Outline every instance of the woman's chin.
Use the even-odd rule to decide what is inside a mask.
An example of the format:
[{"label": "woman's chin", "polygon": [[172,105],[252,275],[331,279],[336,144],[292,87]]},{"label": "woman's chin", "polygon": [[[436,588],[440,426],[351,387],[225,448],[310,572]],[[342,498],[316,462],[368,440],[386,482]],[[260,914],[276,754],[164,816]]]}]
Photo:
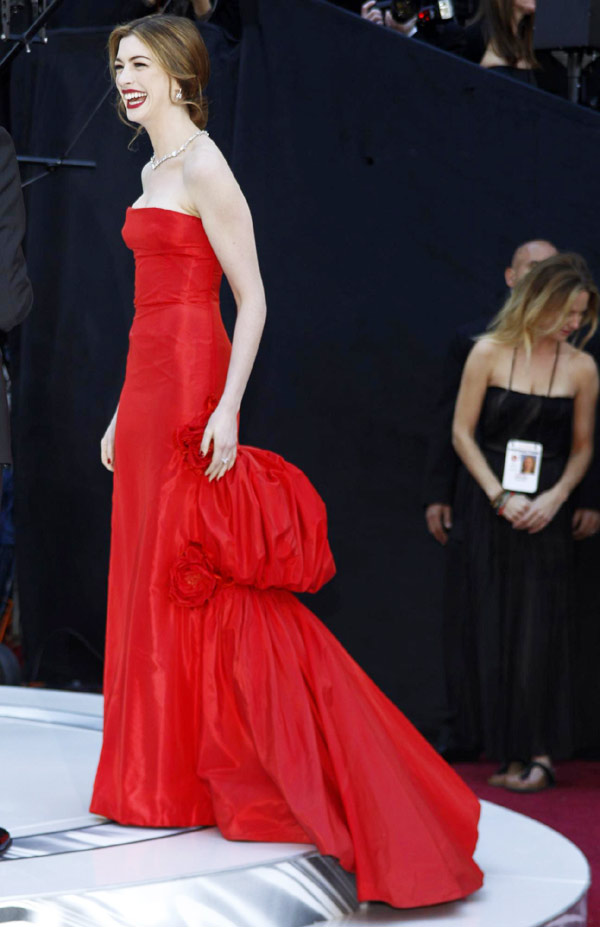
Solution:
[{"label": "woman's chin", "polygon": [[127,108],[125,110],[128,121],[141,125],[145,123],[147,116],[144,112],[139,111],[147,109],[145,101],[140,107],[132,107],[131,109]]}]

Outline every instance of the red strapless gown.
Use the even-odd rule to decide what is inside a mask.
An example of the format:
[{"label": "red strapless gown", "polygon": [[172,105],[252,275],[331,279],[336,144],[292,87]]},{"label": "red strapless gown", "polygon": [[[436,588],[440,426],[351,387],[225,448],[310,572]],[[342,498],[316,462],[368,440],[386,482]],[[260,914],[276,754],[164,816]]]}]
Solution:
[{"label": "red strapless gown", "polygon": [[399,907],[427,905],[468,895],[481,885],[483,876],[473,860],[479,811],[478,800],[293,593],[317,590],[335,571],[327,539],[325,506],[304,475],[276,454],[242,445],[234,468],[219,482],[208,483],[198,448],[206,421],[224,386],[231,348],[218,311],[221,270],[199,218],[166,209],[129,209],[123,235],[136,257],[136,310],[117,424],[105,680],[105,736],[90,809],[123,824],[157,826],[216,825],[228,839],[312,843],[356,873],[359,898],[382,900]]}]

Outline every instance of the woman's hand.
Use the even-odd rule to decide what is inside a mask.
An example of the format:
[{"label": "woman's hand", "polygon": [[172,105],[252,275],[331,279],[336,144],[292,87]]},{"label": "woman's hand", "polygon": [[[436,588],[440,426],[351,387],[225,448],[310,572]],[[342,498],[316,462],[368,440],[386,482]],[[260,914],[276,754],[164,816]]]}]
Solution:
[{"label": "woman's hand", "polygon": [[553,519],[561,507],[565,500],[564,495],[554,488],[542,493],[533,500],[524,515],[513,522],[513,527],[519,530],[525,530],[531,534],[537,533],[543,530]]},{"label": "woman's hand", "polygon": [[210,481],[222,478],[226,472],[233,467],[237,453],[237,414],[219,405],[212,414],[205,429],[201,446],[201,452],[204,457],[209,453],[211,442],[213,446],[213,454],[211,463],[205,472]]},{"label": "woman's hand", "polygon": [[101,459],[102,463],[109,471],[114,472],[115,452],[115,435],[117,419],[118,409],[117,409],[101,441]]},{"label": "woman's hand", "polygon": [[514,494],[509,499],[504,506],[501,515],[507,520],[512,523],[514,527],[518,527],[517,522],[526,516],[531,506],[531,500],[522,494]]}]

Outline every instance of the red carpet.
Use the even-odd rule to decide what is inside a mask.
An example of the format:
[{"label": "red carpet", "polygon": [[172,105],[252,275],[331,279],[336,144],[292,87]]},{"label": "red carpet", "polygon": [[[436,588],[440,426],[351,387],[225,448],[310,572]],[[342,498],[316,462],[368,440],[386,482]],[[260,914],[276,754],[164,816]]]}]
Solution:
[{"label": "red carpet", "polygon": [[453,764],[456,770],[473,790],[478,797],[526,815],[551,827],[568,838],[580,848],[590,863],[592,874],[592,886],[588,895],[589,911],[588,927],[600,927],[600,762],[574,761],[557,765],[557,786],[536,794],[524,795],[488,786],[486,780],[497,766],[482,762]]}]

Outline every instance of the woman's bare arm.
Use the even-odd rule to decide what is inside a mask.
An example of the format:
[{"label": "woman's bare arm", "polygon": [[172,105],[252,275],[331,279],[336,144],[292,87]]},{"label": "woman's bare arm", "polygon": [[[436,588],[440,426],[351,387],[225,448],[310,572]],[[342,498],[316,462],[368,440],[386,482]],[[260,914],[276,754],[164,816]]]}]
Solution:
[{"label": "woman's bare arm", "polygon": [[[498,348],[491,340],[483,339],[475,344],[467,360],[464,369],[456,405],[453,426],[453,445],[458,455],[471,474],[481,487],[491,502],[502,492],[501,482],[491,469],[475,438],[475,431],[480,417],[485,395],[497,357]],[[527,512],[530,506],[529,500],[521,494],[513,494],[505,504],[502,510],[502,515],[513,524]]]},{"label": "woman's bare arm", "polygon": [[211,441],[214,446],[212,462],[206,472],[209,479],[220,478],[234,464],[237,445],[237,416],[258,349],[266,317],[265,295],[259,268],[251,216],[247,203],[228,165],[216,146],[211,143],[193,152],[184,167],[184,182],[191,204],[202,220],[204,228],[233,292],[237,308],[237,314],[230,361],[225,388],[218,406],[208,424],[202,445],[203,452],[207,454]]},{"label": "woman's bare arm", "polygon": [[527,513],[514,523],[514,527],[536,533],[544,528],[552,519],[584,476],[592,460],[594,439],[595,412],[598,394],[598,374],[595,362],[590,355],[582,354],[578,359],[574,405],[571,451],[563,473],[555,485],[535,499]]},{"label": "woman's bare arm", "polygon": [[502,491],[502,485],[491,469],[475,439],[475,434],[497,349],[490,341],[485,339],[476,343],[472,349],[465,364],[455,409],[452,431],[452,441],[456,452],[468,470],[491,501]]},{"label": "woman's bare arm", "polygon": [[570,455],[563,473],[556,486],[568,498],[584,476],[592,460],[594,443],[595,412],[598,394],[598,374],[595,362],[591,356],[585,354],[579,359],[578,386],[574,401],[572,442]]}]

